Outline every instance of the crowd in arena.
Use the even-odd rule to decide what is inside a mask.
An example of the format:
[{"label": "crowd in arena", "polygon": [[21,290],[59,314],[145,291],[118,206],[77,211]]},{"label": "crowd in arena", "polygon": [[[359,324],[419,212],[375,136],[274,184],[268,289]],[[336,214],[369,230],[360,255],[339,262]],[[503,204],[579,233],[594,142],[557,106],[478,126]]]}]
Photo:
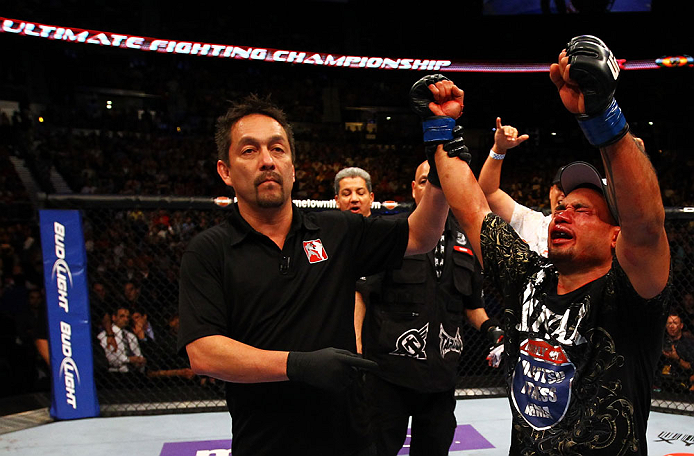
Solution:
[{"label": "crowd in arena", "polygon": [[[7,205],[28,200],[28,196],[9,159],[10,154],[19,152],[48,193],[54,191],[41,176],[53,167],[61,174],[74,193],[89,194],[211,196],[229,194],[215,172],[215,152],[210,138],[165,131],[105,131],[85,128],[80,130],[34,125],[29,128],[15,116],[15,123],[8,119],[3,120],[3,129],[13,141],[2,146],[3,203]],[[174,350],[177,293],[177,266],[186,243],[195,234],[220,221],[224,213],[133,209],[90,212],[84,219],[85,245],[89,259],[90,295],[95,337],[117,317],[119,308],[129,312],[123,328],[142,335],[142,314],[160,338],[156,345],[141,338],[142,355],[146,360],[149,379],[165,376],[190,381],[194,376]],[[5,390],[17,393],[48,389],[49,370],[35,343],[46,331],[39,326],[45,324],[42,263],[38,228],[34,220],[5,220],[0,228],[2,251],[2,288],[0,292],[3,350],[8,356],[3,362]],[[415,145],[393,144],[372,144],[348,137],[346,133],[335,128],[331,140],[325,140],[331,128],[325,127],[320,141],[298,136],[294,198],[330,199],[334,196],[333,181],[335,173],[346,166],[361,166],[372,173],[377,200],[409,201],[409,170],[418,164],[420,150]],[[694,233],[694,223],[670,222],[669,229],[679,306],[676,310],[682,317],[685,337],[690,338],[694,324],[692,298],[694,245],[689,241]],[[532,170],[532,161],[519,159],[518,166],[509,167],[503,179],[510,195],[524,205],[547,210],[546,198],[552,169]],[[665,206],[693,206],[691,174],[671,164],[677,162],[691,165],[675,152],[665,152],[659,157]],[[95,365],[106,373],[109,369],[108,359],[97,351]],[[26,135],[31,135],[33,148],[21,148]]]},{"label": "crowd in arena", "polygon": [[[41,191],[52,194],[58,191],[48,177],[54,169],[64,180],[72,193],[97,195],[224,196],[230,193],[215,171],[217,158],[212,133],[216,116],[224,111],[225,102],[218,92],[231,99],[249,91],[267,92],[267,87],[284,87],[283,91],[271,93],[274,101],[285,109],[296,130],[297,152],[295,159],[296,179],[292,197],[299,199],[330,200],[334,197],[333,181],[336,173],[346,166],[360,166],[371,173],[376,201],[411,201],[411,173],[424,158],[417,131],[404,132],[380,122],[376,131],[367,129],[369,120],[354,116],[364,128],[348,127],[344,114],[330,117],[325,97],[332,93],[341,93],[340,106],[392,106],[408,87],[374,82],[355,86],[337,77],[326,89],[325,74],[287,80],[280,74],[265,70],[260,78],[255,67],[220,82],[213,72],[191,71],[183,60],[173,68],[153,67],[133,58],[127,78],[109,81],[116,74],[104,71],[100,78],[105,86],[120,84],[132,92],[152,93],[158,101],[150,107],[103,109],[101,95],[93,94],[81,103],[51,103],[38,115],[23,105],[13,115],[0,114],[0,202],[3,212],[0,225],[1,262],[0,297],[2,352],[10,354],[2,360],[0,376],[7,385],[1,391],[15,393],[47,389],[49,372],[35,345],[43,319],[43,277],[37,218],[20,216],[16,206],[32,207],[31,198],[9,157],[21,158]],[[85,216],[84,234],[88,258],[95,341],[122,305],[128,310],[130,330],[141,331],[131,316],[144,313],[155,328],[168,339],[168,361],[155,361],[156,352],[144,350],[151,372],[184,369],[170,342],[176,316],[178,263],[190,237],[221,220],[223,213],[132,209]],[[524,147],[510,153],[502,177],[502,186],[513,199],[527,206],[548,212],[547,194],[557,166],[575,159],[575,147],[539,139],[545,135],[536,127],[525,126],[533,136]],[[694,206],[694,161],[686,151],[655,146],[652,136],[643,135],[660,179],[665,207]],[[693,291],[694,222],[677,220],[668,224],[680,313],[693,312],[684,304]],[[474,124],[466,127],[480,138],[473,150],[473,170],[479,170],[493,140],[493,131]],[[10,72],[2,79],[7,85],[22,75]],[[693,331],[694,321],[683,317],[685,331]],[[541,168],[533,157],[539,153],[544,157]],[[190,381],[189,371],[179,371],[180,377]],[[107,359],[103,356],[101,367],[108,371]]]}]

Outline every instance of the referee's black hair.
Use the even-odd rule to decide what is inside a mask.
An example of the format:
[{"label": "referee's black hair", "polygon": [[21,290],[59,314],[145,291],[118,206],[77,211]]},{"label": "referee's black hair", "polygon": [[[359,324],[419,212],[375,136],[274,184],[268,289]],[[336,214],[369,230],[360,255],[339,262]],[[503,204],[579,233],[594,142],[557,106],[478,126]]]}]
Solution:
[{"label": "referee's black hair", "polygon": [[292,160],[294,163],[295,151],[295,144],[293,130],[283,110],[270,101],[270,96],[262,98],[255,94],[251,94],[236,102],[232,102],[232,104],[226,113],[218,118],[216,123],[215,140],[217,147],[218,155],[218,159],[228,164],[229,162],[229,149],[231,145],[231,130],[234,124],[244,117],[255,114],[265,115],[274,119],[284,128],[288,138]]}]

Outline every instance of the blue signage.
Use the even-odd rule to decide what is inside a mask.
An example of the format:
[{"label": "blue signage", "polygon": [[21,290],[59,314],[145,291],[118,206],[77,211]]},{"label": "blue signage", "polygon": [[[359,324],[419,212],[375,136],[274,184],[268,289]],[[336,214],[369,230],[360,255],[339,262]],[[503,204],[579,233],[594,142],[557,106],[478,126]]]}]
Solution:
[{"label": "blue signage", "polygon": [[57,419],[72,419],[99,416],[99,407],[93,375],[93,362],[91,328],[88,295],[86,254],[82,229],[82,221],[79,211],[57,210],[40,210],[40,222],[47,307],[47,313],[52,382],[51,416]]}]

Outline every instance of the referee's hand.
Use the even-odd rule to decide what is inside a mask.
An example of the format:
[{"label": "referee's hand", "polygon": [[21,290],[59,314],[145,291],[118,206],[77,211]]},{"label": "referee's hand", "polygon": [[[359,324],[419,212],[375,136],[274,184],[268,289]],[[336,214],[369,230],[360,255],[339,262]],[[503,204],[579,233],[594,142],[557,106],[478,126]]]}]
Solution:
[{"label": "referee's hand", "polygon": [[373,361],[365,359],[360,356],[349,351],[330,347],[310,352],[289,352],[287,360],[287,377],[292,381],[300,381],[322,389],[337,391],[345,389],[354,379],[359,370],[374,370],[379,366]]}]

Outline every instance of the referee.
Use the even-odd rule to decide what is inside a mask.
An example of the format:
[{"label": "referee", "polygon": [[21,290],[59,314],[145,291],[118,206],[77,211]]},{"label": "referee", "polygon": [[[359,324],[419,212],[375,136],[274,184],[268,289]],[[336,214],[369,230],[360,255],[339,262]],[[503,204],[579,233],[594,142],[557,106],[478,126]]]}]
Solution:
[{"label": "referee", "polygon": [[399,265],[404,255],[429,251],[434,247],[444,227],[448,206],[441,190],[428,184],[421,203],[407,220],[372,219],[346,212],[330,211],[303,214],[291,203],[295,150],[292,130],[283,112],[269,102],[253,95],[235,104],[217,121],[218,174],[235,192],[237,199],[224,223],[196,235],[183,255],[180,272],[180,318],[179,349],[187,351],[194,372],[226,381],[227,402],[232,421],[232,452],[235,456],[288,454],[315,455],[367,455],[367,441],[355,424],[363,419],[354,415],[352,380],[358,369],[373,369],[377,365],[356,355],[353,321],[355,285],[357,278]]}]

